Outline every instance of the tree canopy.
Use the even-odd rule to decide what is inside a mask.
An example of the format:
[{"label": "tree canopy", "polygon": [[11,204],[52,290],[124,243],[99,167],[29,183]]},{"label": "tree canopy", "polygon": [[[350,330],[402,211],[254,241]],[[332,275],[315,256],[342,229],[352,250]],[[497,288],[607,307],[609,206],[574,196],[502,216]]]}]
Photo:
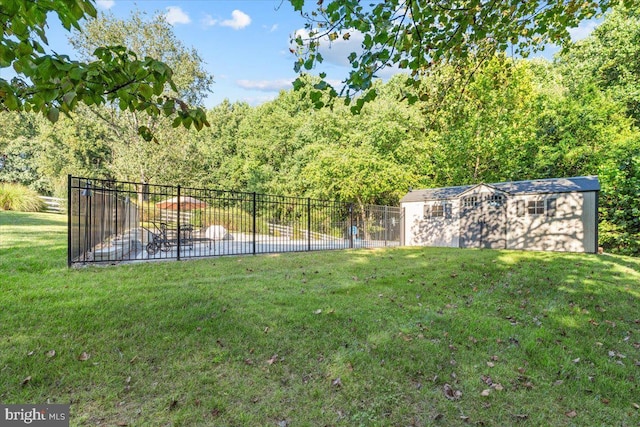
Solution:
[{"label": "tree canopy", "polygon": [[[141,57],[121,45],[101,46],[92,51],[92,60],[81,61],[73,60],[67,55],[47,52],[47,21],[52,13],[56,15],[66,30],[80,29],[81,20],[96,17],[97,13],[92,0],[15,0],[2,3],[0,14],[3,30],[0,40],[0,68],[12,68],[17,75],[9,81],[0,77],[0,111],[32,111],[42,113],[52,122],[57,121],[60,113],[69,114],[80,103],[91,105],[117,104],[121,110],[142,111],[152,116],[175,116],[174,126],[193,126],[198,129],[208,124],[204,109],[190,107],[181,99],[165,92],[166,85],[177,92],[172,69],[164,63],[149,56]],[[148,127],[142,125],[137,129],[145,139],[149,140],[153,137]]]},{"label": "tree canopy", "polygon": [[[382,0],[367,2],[356,0],[320,0],[308,9],[306,0],[290,0],[295,10],[301,12],[307,19],[306,32],[296,37],[298,59],[295,66],[296,71],[310,70],[323,60],[321,45],[340,39],[348,40],[357,33],[362,41],[360,52],[352,52],[348,58],[352,69],[345,79],[342,93],[349,104],[353,95],[364,90],[364,95],[357,98],[353,110],[359,111],[363,104],[377,96],[371,85],[378,71],[390,66],[409,71],[407,83],[418,85],[420,78],[439,64],[452,64],[465,67],[470,63],[481,63],[497,53],[507,52],[515,56],[524,57],[548,44],[566,45],[570,40],[568,29],[576,27],[584,20],[599,15],[617,3],[611,0],[586,1],[570,0],[516,1],[470,0],[448,1],[400,0]],[[318,89],[326,88],[327,82],[318,84]],[[419,95],[413,94],[409,101],[416,101]]]}]

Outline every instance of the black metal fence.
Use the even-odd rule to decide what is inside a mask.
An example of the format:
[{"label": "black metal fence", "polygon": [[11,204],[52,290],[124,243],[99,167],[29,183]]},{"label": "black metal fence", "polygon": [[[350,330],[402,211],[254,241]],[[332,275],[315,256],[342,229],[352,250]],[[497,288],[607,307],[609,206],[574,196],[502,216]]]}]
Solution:
[{"label": "black metal fence", "polygon": [[168,259],[180,260],[190,258],[229,255],[274,253],[391,246],[399,246],[401,223],[399,207],[368,205],[360,208],[348,203],[253,193],[82,178],[68,176],[68,264],[105,263]]}]

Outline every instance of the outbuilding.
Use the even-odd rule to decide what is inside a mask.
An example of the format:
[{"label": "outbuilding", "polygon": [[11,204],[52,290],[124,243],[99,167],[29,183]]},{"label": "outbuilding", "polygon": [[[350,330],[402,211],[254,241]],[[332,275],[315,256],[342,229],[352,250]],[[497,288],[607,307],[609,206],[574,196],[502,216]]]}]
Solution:
[{"label": "outbuilding", "polygon": [[598,249],[598,198],[600,187],[597,176],[546,179],[413,190],[400,200],[403,216],[403,227],[400,244],[411,246],[429,246],[557,251],[596,253]]}]

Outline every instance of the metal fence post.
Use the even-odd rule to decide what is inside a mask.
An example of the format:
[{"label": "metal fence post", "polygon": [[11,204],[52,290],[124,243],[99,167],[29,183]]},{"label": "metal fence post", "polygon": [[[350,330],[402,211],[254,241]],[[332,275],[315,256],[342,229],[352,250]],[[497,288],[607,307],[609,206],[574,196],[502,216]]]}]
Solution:
[{"label": "metal fence post", "polygon": [[308,244],[308,248],[307,246],[308,251],[311,251],[311,199],[307,197],[307,208],[308,212],[307,219],[307,230]]},{"label": "metal fence post", "polygon": [[388,230],[389,226],[388,221],[388,206],[384,206],[383,216],[384,236],[385,243],[385,247],[387,246],[388,234]]},{"label": "metal fence post", "polygon": [[256,255],[256,221],[257,209],[256,205],[257,201],[257,196],[256,192],[253,192],[253,199],[252,220],[252,226],[253,248],[253,255]]},{"label": "metal fence post", "polygon": [[177,261],[180,261],[181,249],[181,211],[180,207],[181,197],[181,187],[179,184],[177,187],[177,201],[178,199],[177,208]]},{"label": "metal fence post", "polygon": [[72,196],[72,192],[71,188],[72,184],[72,178],[71,174],[68,174],[67,189],[67,233],[67,263],[68,267],[71,267],[72,261],[72,242],[71,229],[72,225],[71,214]]},{"label": "metal fence post", "polygon": [[349,206],[349,227],[348,231],[350,240],[349,243],[349,248],[353,248],[354,247],[353,226],[353,204],[352,202]]}]

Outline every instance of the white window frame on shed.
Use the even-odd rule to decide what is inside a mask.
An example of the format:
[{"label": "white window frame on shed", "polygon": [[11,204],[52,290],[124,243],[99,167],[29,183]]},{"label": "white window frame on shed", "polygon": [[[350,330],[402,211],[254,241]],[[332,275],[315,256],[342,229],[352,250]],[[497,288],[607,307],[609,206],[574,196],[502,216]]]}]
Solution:
[{"label": "white window frame on shed", "polygon": [[452,203],[444,201],[442,202],[433,202],[424,204],[423,217],[424,219],[441,218],[449,219],[452,218]]}]

